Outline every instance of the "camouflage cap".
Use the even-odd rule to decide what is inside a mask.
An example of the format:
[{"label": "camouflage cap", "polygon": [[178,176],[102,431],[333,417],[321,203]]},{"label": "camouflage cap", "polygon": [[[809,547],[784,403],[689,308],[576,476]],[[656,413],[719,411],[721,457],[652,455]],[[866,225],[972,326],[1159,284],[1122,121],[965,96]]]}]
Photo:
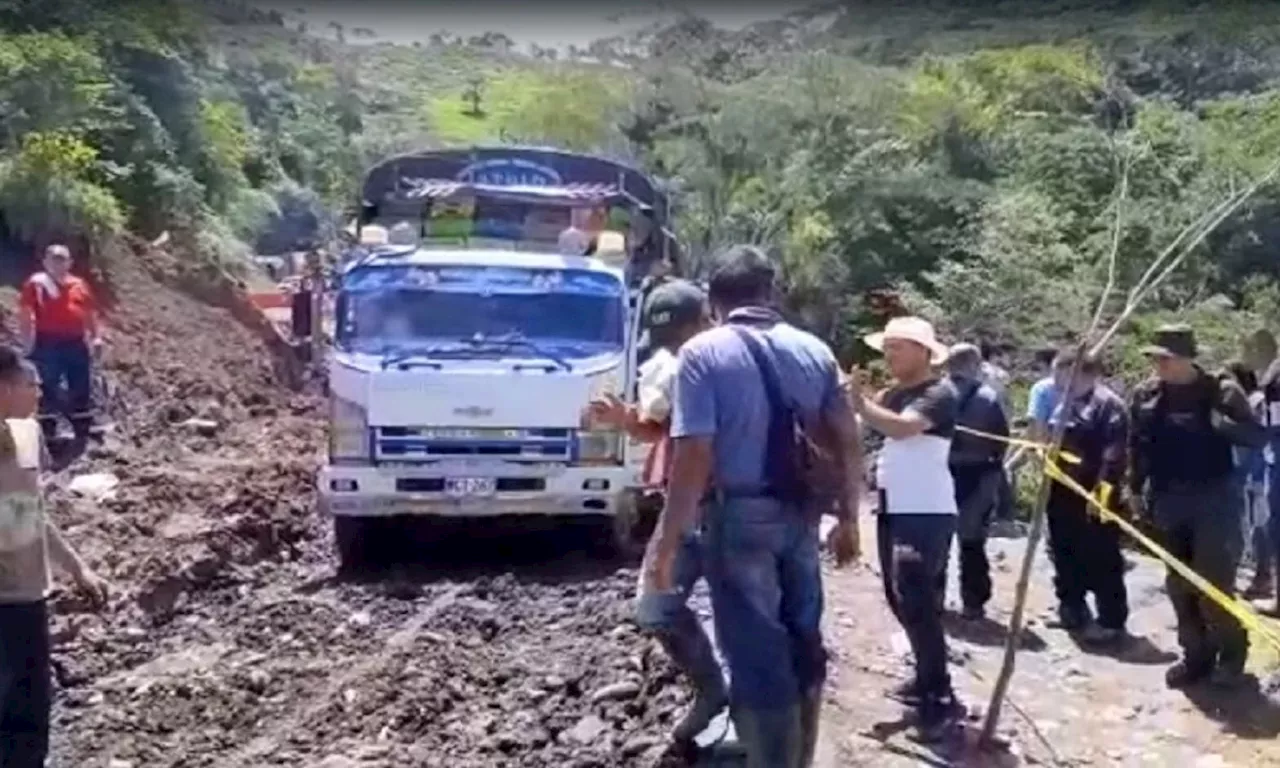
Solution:
[{"label": "camouflage cap", "polygon": [[1195,359],[1198,353],[1194,331],[1190,326],[1183,324],[1168,324],[1157,329],[1154,336],[1153,343],[1144,348],[1143,353],[1149,356]]}]

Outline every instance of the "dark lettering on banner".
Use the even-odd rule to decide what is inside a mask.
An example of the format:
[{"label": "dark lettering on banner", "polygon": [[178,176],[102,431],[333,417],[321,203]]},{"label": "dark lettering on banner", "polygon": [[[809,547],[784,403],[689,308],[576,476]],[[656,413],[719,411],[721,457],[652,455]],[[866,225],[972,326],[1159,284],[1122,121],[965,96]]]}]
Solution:
[{"label": "dark lettering on banner", "polygon": [[556,170],[548,166],[515,158],[501,158],[474,163],[463,168],[456,176],[456,180],[498,186],[556,186],[561,184],[561,176]]}]

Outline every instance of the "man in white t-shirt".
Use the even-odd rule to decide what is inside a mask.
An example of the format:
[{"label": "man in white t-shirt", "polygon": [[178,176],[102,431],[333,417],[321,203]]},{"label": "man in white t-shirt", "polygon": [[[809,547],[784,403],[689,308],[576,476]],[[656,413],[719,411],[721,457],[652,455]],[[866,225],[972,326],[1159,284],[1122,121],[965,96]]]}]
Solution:
[{"label": "man in white t-shirt", "polygon": [[[671,280],[653,289],[645,308],[645,323],[656,350],[638,370],[638,403],[630,407],[614,395],[592,402],[588,414],[591,420],[624,428],[632,438],[653,444],[645,468],[645,482],[649,487],[665,488],[670,460],[669,437],[674,384],[679,370],[678,351],[683,344],[711,324],[705,293],[688,281]],[[636,607],[636,623],[659,638],[671,658],[691,680],[697,694],[693,706],[672,733],[677,742],[693,741],[729,703],[724,678],[710,641],[688,604],[694,585],[703,575],[700,535],[695,529],[686,535],[673,567],[675,588],[671,593],[654,593],[639,588]]]},{"label": "man in white t-shirt", "polygon": [[947,668],[947,650],[936,586],[945,569],[958,518],[953,479],[948,463],[957,416],[958,396],[950,381],[938,378],[932,370],[946,360],[949,350],[936,339],[932,325],[918,317],[901,317],[890,320],[884,331],[865,337],[866,344],[882,352],[895,382],[877,401],[863,395],[853,376],[849,385],[850,397],[862,421],[886,438],[877,460],[876,475],[880,498],[877,538],[885,591],[891,609],[906,631],[915,661],[915,678],[890,692],[890,696],[918,709],[920,737],[928,742],[939,739],[963,711],[955,695]]}]

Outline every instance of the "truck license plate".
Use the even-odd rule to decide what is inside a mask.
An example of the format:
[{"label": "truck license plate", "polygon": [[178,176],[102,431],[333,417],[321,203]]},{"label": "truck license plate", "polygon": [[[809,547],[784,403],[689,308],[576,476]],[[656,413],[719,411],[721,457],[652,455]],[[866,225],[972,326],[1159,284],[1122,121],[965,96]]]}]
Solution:
[{"label": "truck license plate", "polygon": [[445,479],[444,489],[447,495],[457,498],[472,496],[488,496],[493,495],[496,489],[496,483],[494,478],[482,478],[454,477]]}]

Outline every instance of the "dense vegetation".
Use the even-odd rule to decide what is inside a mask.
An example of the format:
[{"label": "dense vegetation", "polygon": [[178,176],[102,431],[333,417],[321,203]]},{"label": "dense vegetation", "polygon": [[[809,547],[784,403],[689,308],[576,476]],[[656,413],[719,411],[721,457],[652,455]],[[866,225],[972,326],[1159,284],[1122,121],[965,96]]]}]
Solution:
[{"label": "dense vegetation", "polygon": [[[607,39],[571,52],[519,51],[502,34],[462,40],[443,32],[417,46],[351,45],[308,35],[304,24],[229,2],[196,5],[164,0],[105,5],[87,0],[0,0],[0,211],[9,241],[30,243],[55,234],[101,238],[128,230],[149,237],[167,229],[190,236],[193,256],[235,267],[252,248],[277,252],[339,221],[365,165],[389,152],[435,144],[502,141],[547,143],[632,157],[680,189],[680,234],[695,258],[735,240],[766,244],[785,263],[791,307],[848,351],[870,319],[863,297],[874,286],[899,286],[915,309],[934,314],[953,335],[987,336],[1028,346],[1054,340],[1089,316],[1105,278],[1117,212],[1122,220],[1118,268],[1121,286],[1131,282],[1182,228],[1280,159],[1280,12],[1261,5],[1163,3],[1141,11],[1126,2],[852,4],[729,34],[693,17],[630,39]],[[1133,322],[1138,331],[1175,312],[1193,320],[1219,356],[1233,354],[1243,330],[1280,321],[1280,186],[1268,185],[1212,234]],[[337,36],[370,37],[369,30],[335,30]]]}]

